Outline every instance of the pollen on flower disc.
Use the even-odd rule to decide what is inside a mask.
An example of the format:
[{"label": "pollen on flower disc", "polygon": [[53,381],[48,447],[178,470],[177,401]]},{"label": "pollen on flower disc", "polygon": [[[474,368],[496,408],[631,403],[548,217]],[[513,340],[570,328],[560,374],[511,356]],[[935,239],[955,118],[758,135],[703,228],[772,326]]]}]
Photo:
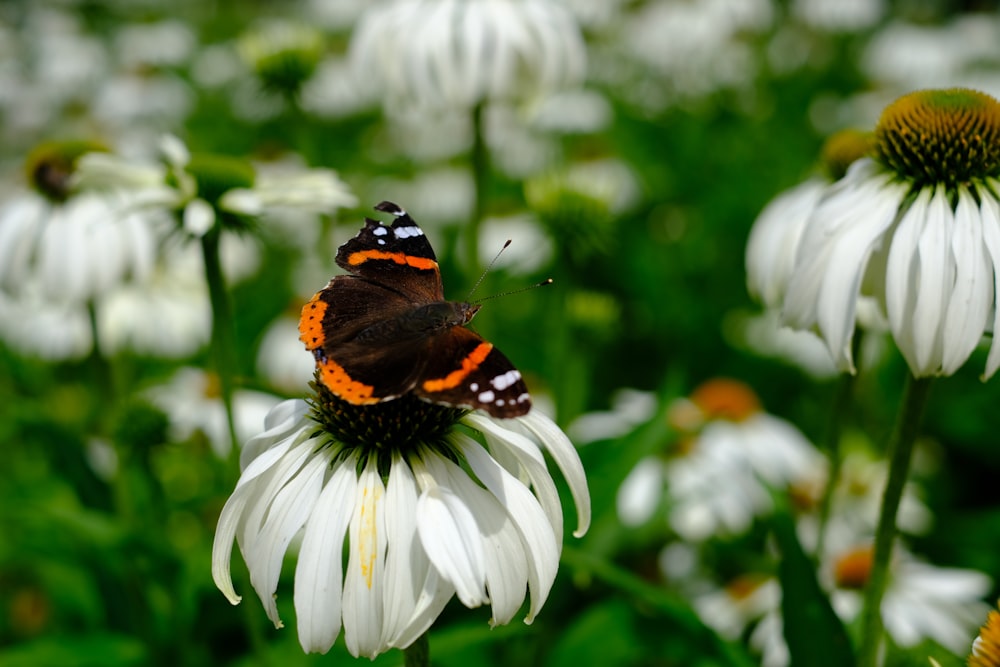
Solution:
[{"label": "pollen on flower disc", "polygon": [[972,652],[968,659],[968,667],[1000,667],[1000,613],[994,610],[989,612],[987,619],[973,645]]},{"label": "pollen on flower disc", "polygon": [[875,152],[878,159],[905,178],[920,185],[941,184],[948,186],[996,175],[1000,172],[1000,103],[990,95],[973,90],[957,88],[944,90],[923,90],[904,95],[884,110],[875,130]]}]

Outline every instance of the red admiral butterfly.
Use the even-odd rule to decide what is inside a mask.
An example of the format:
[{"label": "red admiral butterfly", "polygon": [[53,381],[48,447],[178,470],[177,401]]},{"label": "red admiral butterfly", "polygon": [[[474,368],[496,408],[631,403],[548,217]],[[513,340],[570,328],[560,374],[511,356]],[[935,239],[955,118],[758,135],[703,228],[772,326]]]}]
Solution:
[{"label": "red admiral butterfly", "polygon": [[338,397],[354,405],[372,404],[397,398],[411,392],[425,401],[456,407],[483,409],[495,417],[508,418],[527,414],[532,403],[520,373],[498,349],[465,326],[479,310],[480,304],[445,301],[439,267],[433,251],[422,230],[404,210],[392,202],[380,202],[374,209],[396,216],[391,227],[366,217],[364,229],[339,248],[335,262],[350,274],[336,276],[303,307],[299,326],[300,338],[314,354],[323,384]]}]

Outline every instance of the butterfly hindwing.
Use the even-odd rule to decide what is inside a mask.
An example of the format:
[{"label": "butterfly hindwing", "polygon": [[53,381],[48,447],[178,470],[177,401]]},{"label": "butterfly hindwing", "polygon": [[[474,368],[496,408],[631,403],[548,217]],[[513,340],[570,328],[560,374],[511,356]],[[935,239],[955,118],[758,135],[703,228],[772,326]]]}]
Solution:
[{"label": "butterfly hindwing", "polygon": [[520,373],[502,352],[474,332],[462,326],[455,326],[438,336],[431,347],[428,361],[414,391],[418,396],[432,402],[484,410],[496,417],[514,417],[526,414],[531,408],[530,396]]}]

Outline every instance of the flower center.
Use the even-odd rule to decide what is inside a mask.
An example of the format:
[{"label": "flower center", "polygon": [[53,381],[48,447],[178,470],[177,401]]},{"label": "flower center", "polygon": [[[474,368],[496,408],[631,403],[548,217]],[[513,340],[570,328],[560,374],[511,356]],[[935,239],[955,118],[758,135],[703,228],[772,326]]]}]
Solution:
[{"label": "flower center", "polygon": [[864,546],[850,551],[840,557],[834,564],[834,577],[836,586],[843,589],[862,590],[869,580],[874,552],[870,546]]},{"label": "flower center", "polygon": [[74,172],[78,158],[86,153],[107,150],[103,146],[94,142],[79,140],[46,142],[35,147],[28,155],[25,162],[25,170],[28,181],[34,189],[53,202],[64,202],[70,194],[70,180]]},{"label": "flower center", "polygon": [[987,619],[973,645],[971,654],[968,661],[969,667],[1000,667],[1000,613],[992,609],[988,614]]},{"label": "flower center", "polygon": [[867,155],[871,152],[872,144],[872,133],[847,128],[830,136],[823,145],[821,156],[823,166],[833,180],[838,180],[844,176],[849,166],[858,159]]},{"label": "flower center", "polygon": [[884,110],[875,130],[875,153],[878,159],[905,179],[913,181],[919,186],[941,183],[948,187],[996,175],[1000,169],[1000,103],[989,95],[973,90],[957,89],[917,91],[899,98]]},{"label": "flower center", "polygon": [[308,27],[290,24],[272,24],[246,34],[239,40],[238,47],[240,55],[253,69],[266,89],[294,97],[315,71],[323,52],[323,41],[320,33]]},{"label": "flower center", "polygon": [[417,444],[434,444],[441,441],[443,437],[468,410],[429,403],[411,394],[406,394],[393,400],[367,405],[354,405],[338,397],[322,384],[318,378],[311,384],[316,394],[312,402],[314,417],[335,440],[349,446],[377,449],[383,451],[407,451]]},{"label": "flower center", "polygon": [[761,408],[760,402],[751,388],[744,383],[736,380],[725,378],[716,378],[704,382],[693,391],[690,397],[691,401],[701,409],[707,419],[724,419],[736,422],[742,421],[759,412]]}]

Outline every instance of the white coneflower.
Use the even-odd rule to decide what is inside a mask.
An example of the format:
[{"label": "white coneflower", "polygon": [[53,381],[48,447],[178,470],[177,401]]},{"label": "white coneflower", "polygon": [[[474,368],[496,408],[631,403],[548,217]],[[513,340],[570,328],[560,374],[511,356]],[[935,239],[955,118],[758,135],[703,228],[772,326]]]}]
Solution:
[{"label": "white coneflower", "polygon": [[241,227],[256,219],[280,218],[290,212],[300,212],[315,216],[334,213],[338,207],[353,206],[357,202],[345,184],[330,169],[270,170],[258,170],[248,162],[230,156],[190,153],[185,144],[176,137],[168,136],[161,141],[161,163],[138,164],[115,155],[92,153],[81,157],[75,179],[83,189],[107,189],[127,192],[136,200],[132,207],[137,210],[175,212],[185,231],[196,237],[202,237],[216,225]]},{"label": "white coneflower", "polygon": [[1000,667],[1000,613],[995,610],[990,610],[985,621],[973,643],[968,662],[968,667]]},{"label": "white coneflower", "polygon": [[33,189],[14,196],[0,206],[0,289],[15,296],[29,288],[35,290],[38,296],[62,303],[82,304],[124,282],[142,280],[153,268],[159,236],[158,221],[134,214],[117,215],[119,208],[127,206],[131,199],[113,194],[72,192],[70,185],[81,154],[99,148],[91,142],[72,142],[44,143],[29,155],[26,162],[26,172]]},{"label": "white coneflower", "polygon": [[547,0],[397,0],[370,9],[362,18],[352,38],[350,56],[357,75],[374,93],[384,98],[388,106],[415,106],[427,109],[470,108],[484,101],[524,101],[554,90],[581,83],[585,69],[586,54],[583,39],[571,13],[560,4]]},{"label": "white coneflower", "polygon": [[[924,90],[904,96],[885,109],[875,131],[874,157],[857,160],[842,179],[831,186],[815,209],[802,236],[784,302],[783,317],[793,327],[818,329],[839,368],[854,371],[851,346],[860,294],[871,296],[884,308],[892,335],[915,378],[952,374],[965,363],[986,332],[1000,324],[1000,309],[994,308],[1000,272],[1000,202],[997,198],[1000,163],[1000,104],[990,96],[970,89]],[[989,378],[1000,366],[1000,346],[992,343],[983,378]]]},{"label": "white coneflower", "polygon": [[741,382],[720,378],[703,383],[688,399],[679,399],[670,408],[671,425],[686,437],[680,444],[680,454],[665,461],[653,457],[642,460],[623,482],[617,497],[619,517],[627,526],[647,522],[662,502],[667,505],[670,525],[683,539],[699,542],[715,535],[735,535],[747,531],[756,517],[765,515],[773,509],[772,491],[784,489],[822,464],[822,456],[794,426],[763,411],[755,394]]},{"label": "white coneflower", "polygon": [[562,506],[542,454],[548,450],[566,477],[577,508],[578,536],[588,530],[590,505],[584,472],[570,440],[549,420],[536,411],[514,419],[495,419],[480,413],[427,403],[410,395],[375,405],[355,406],[340,400],[318,383],[312,404],[299,400],[285,401],[270,412],[263,432],[248,443],[241,456],[242,477],[221,513],[213,550],[213,575],[217,585],[234,604],[240,601],[230,578],[230,558],[234,538],[249,568],[251,581],[271,621],[281,627],[275,596],[283,557],[293,537],[302,534],[295,575],[294,600],[300,644],[308,652],[327,652],[343,629],[348,650],[354,655],[375,656],[393,647],[405,648],[424,634],[453,596],[469,607],[491,604],[491,625],[509,623],[530,591],[529,624],[542,607],[556,577],[563,533]]}]

